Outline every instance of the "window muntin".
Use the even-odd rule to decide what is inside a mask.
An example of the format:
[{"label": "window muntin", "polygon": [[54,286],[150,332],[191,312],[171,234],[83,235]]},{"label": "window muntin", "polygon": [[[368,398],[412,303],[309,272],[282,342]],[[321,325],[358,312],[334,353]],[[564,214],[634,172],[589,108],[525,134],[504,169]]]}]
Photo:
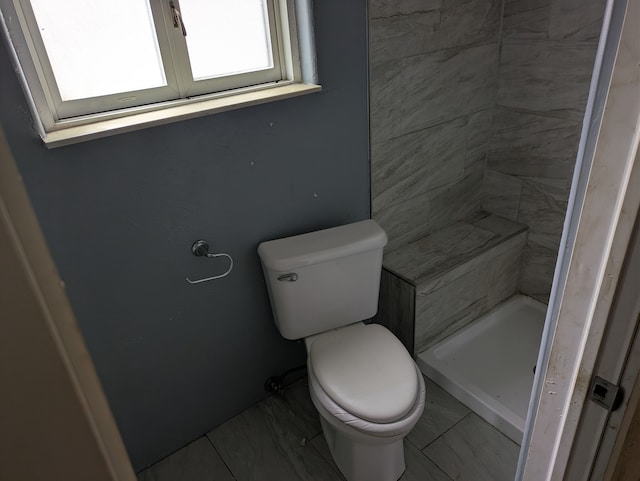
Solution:
[{"label": "window muntin", "polygon": [[[107,2],[100,0],[66,0],[64,4],[47,0],[13,0],[19,11],[40,82],[55,122],[100,113],[220,92],[279,81],[286,78],[285,68],[281,63],[283,35],[278,31],[284,27],[278,19],[278,0],[183,0],[187,12],[177,0],[119,0]],[[263,40],[262,49],[242,62],[228,62],[216,71],[212,69],[214,56],[207,56],[205,51],[235,51],[243,56],[258,40]],[[231,39],[223,39],[220,34],[207,34],[207,14],[221,16],[208,25],[236,25]],[[238,24],[243,12],[252,31],[251,42],[245,42]],[[174,25],[174,16],[170,5],[174,5],[182,17],[187,34],[186,38],[180,25]],[[97,33],[103,33],[103,39],[95,41],[90,38]],[[70,79],[79,65],[82,71],[75,79]],[[53,43],[60,39],[64,48],[58,50]],[[90,43],[95,44],[97,54],[92,58]],[[81,13],[72,15],[64,11],[69,8]],[[189,31],[189,20],[193,23],[193,35]],[[240,72],[223,73],[237,68]],[[140,74],[140,69],[146,65],[147,70]],[[121,16],[128,20],[119,24]],[[61,73],[65,66],[70,73]],[[206,47],[197,44],[205,41]]]}]

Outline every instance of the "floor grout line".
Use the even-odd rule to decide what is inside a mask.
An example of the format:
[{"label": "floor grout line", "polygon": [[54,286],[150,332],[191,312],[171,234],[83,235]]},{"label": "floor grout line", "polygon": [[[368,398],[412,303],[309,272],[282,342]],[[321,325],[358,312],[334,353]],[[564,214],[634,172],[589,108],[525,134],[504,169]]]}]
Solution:
[{"label": "floor grout line", "polygon": [[235,481],[239,481],[238,480],[237,476],[233,472],[222,455],[218,450],[213,442],[206,433],[204,436],[212,447],[224,465],[227,469],[231,476]]},{"label": "floor grout line", "polygon": [[[449,480],[453,481],[453,478],[451,477],[437,464],[425,453],[421,450],[412,442],[407,438],[405,436],[405,438],[410,444],[416,448],[418,452],[430,462]],[[444,433],[442,435],[437,437],[436,440],[439,439]],[[424,449],[426,449],[427,445]]]},{"label": "floor grout line", "polygon": [[317,437],[322,435],[324,433],[320,433],[312,438],[313,439],[308,440],[306,444],[310,445],[312,447],[319,457],[321,459],[343,480],[345,480],[344,475],[340,472],[339,468],[327,460],[325,458],[315,446],[313,445],[312,440],[317,438]]},{"label": "floor grout line", "polygon": [[424,448],[420,449],[420,451],[424,453],[425,448],[426,449],[445,435],[456,426],[465,419],[475,413],[472,411],[468,412],[470,413],[465,414],[462,418],[457,421],[436,438],[427,444]]},{"label": "floor grout line", "polygon": [[[426,444],[422,449],[407,436],[403,439],[407,442],[406,447],[415,448],[429,465],[432,473],[439,479],[447,481],[454,481],[456,478],[448,473],[441,465],[443,460],[438,457],[434,459],[426,452],[436,441],[441,440],[452,430],[465,420],[469,420],[472,416],[476,415],[471,409],[438,435],[436,438]],[[311,444],[310,450],[306,453],[313,458],[318,458],[322,464],[329,467],[331,472],[335,473],[339,480],[344,481],[344,476],[327,455],[324,444],[315,444],[319,442],[324,443],[322,429],[320,432],[314,433],[308,438],[299,438],[298,441],[307,446]],[[300,426],[305,424],[308,420],[305,416],[306,411],[301,411],[294,409],[292,404],[294,400],[283,396],[278,398],[276,402],[280,409],[285,409],[290,416],[286,416],[291,424],[289,428],[301,436],[303,431]],[[234,481],[238,481],[241,479],[236,474],[218,449],[214,440],[209,434],[213,433],[215,428],[202,436],[207,439],[207,443],[211,446],[229,475]],[[244,411],[260,406],[264,403],[271,405],[272,401],[266,401],[272,396],[269,396]],[[414,476],[418,472],[422,472],[422,470],[415,471],[409,470],[409,477]],[[442,446],[440,446],[433,452],[437,454]],[[277,422],[277,418],[271,420]],[[226,446],[220,445],[223,449]],[[440,459],[440,464],[436,460]],[[320,469],[324,472],[324,467]],[[289,479],[281,481],[291,481]],[[301,402],[305,400],[297,400]]]}]

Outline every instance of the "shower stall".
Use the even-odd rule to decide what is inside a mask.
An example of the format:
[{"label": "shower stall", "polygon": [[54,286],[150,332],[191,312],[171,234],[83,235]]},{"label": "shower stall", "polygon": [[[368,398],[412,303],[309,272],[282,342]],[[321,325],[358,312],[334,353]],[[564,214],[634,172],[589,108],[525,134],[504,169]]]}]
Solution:
[{"label": "shower stall", "polygon": [[538,2],[519,0],[484,0],[408,2],[369,1],[370,101],[373,217],[389,233],[382,280],[380,314],[414,354],[423,372],[520,445],[521,441],[572,179],[606,1],[553,0]]}]

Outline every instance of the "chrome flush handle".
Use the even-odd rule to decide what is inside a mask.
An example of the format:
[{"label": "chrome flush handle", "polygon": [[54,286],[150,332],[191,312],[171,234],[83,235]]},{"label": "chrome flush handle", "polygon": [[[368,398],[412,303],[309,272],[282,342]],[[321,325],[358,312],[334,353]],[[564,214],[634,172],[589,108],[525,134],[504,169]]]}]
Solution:
[{"label": "chrome flush handle", "polygon": [[286,273],[288,274],[283,274],[277,277],[277,281],[282,281],[293,282],[298,280],[298,275],[295,273]]}]

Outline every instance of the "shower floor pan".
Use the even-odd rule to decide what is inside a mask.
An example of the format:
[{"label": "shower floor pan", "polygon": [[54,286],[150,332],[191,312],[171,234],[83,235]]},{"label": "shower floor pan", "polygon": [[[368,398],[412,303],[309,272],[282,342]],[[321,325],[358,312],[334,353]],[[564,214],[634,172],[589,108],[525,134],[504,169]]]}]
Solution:
[{"label": "shower floor pan", "polygon": [[539,348],[541,340],[547,306],[526,296],[515,295],[469,325],[418,355],[416,361],[422,372],[459,400],[518,444],[521,444]]}]

